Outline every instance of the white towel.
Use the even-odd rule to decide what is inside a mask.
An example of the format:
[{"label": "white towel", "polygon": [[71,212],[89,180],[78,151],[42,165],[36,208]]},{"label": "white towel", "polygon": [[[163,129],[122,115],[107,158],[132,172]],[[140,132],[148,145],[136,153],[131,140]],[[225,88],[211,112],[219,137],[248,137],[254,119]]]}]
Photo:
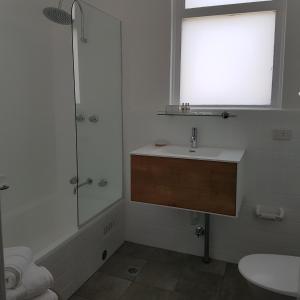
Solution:
[{"label": "white towel", "polygon": [[49,290],[47,292],[42,295],[35,298],[32,300],[58,300],[58,296],[53,291]]},{"label": "white towel", "polygon": [[10,248],[5,248],[4,251],[5,276],[5,283],[7,289],[13,289],[19,284],[22,279],[23,274],[31,263],[33,258],[31,249],[24,247],[14,247]]},{"label": "white towel", "polygon": [[7,300],[29,300],[43,294],[52,287],[53,282],[53,278],[51,274],[47,269],[43,267],[39,267],[33,264],[29,268],[24,275],[23,279],[17,288],[12,290],[12,289],[7,290]]}]

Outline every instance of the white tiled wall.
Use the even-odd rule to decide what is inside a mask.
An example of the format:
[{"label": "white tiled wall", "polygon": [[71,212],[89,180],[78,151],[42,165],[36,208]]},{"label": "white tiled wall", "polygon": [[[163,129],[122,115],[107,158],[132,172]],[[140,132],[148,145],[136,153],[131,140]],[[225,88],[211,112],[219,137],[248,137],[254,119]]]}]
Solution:
[{"label": "white tiled wall", "polygon": [[[53,289],[60,295],[62,300],[68,299],[104,262],[102,259],[102,254],[105,249],[108,253],[108,257],[113,254],[124,241],[124,202],[122,201],[112,207],[81,230],[71,238],[60,246],[45,256],[38,260],[38,263],[48,268],[54,277],[55,284]],[[104,226],[111,222],[114,224],[112,231],[104,236]]]},{"label": "white tiled wall", "polygon": [[[72,65],[72,53],[70,28],[55,24],[46,19],[42,12],[44,7],[53,5],[53,0],[29,0],[25,2],[17,0],[5,0],[0,2],[0,35],[3,42],[0,51],[0,82],[1,98],[0,121],[0,173],[7,175],[7,181],[11,187],[5,194],[2,202],[3,222],[3,238],[5,247],[23,245],[31,247],[35,254],[56,241],[77,230],[76,217],[76,198],[72,192],[72,187],[69,183],[70,178],[76,174],[76,145],[75,141]],[[64,65],[59,64],[61,59]]]}]

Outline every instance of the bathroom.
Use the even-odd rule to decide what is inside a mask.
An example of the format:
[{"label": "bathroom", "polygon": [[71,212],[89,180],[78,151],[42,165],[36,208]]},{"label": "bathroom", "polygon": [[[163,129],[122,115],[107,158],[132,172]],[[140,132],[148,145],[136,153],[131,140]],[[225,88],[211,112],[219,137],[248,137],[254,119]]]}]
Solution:
[{"label": "bathroom", "polygon": [[[2,0],[0,4],[1,67],[0,72],[1,101],[0,118],[0,172],[2,233],[0,263],[0,300],[11,300],[5,281],[5,252],[14,247],[26,247],[31,250],[31,260],[50,271],[53,277],[51,289],[54,293],[46,299],[40,295],[13,298],[19,300],[30,300],[175,299],[269,299],[296,299],[300,272],[300,225],[299,181],[300,165],[300,100],[299,93],[300,63],[299,20],[300,4],[298,0],[249,1],[243,0],[189,0],[198,7],[189,9],[202,16],[229,15],[239,12],[276,11],[276,33],[273,26],[273,67],[272,105],[213,105],[194,108],[188,97],[179,101],[178,60],[176,30],[181,27],[181,22],[176,22],[179,9],[185,0],[63,0]],[[154,205],[140,199],[133,201],[132,159],[143,146],[159,144],[159,152],[166,148],[165,144],[182,146],[194,151],[205,149],[230,149],[243,151],[243,181],[241,202],[235,217],[216,212],[209,214],[210,230],[205,230],[208,213],[206,209],[191,209],[173,205]],[[253,282],[238,263],[259,254],[277,255],[272,262],[277,282],[263,283]],[[57,8],[60,3],[63,10],[73,15],[70,24],[64,25],[51,21],[46,15],[45,8]],[[290,279],[281,265],[278,272],[276,258],[284,261],[289,258],[294,260],[291,266],[298,271]],[[257,76],[264,91],[271,89],[266,78]],[[268,272],[267,259],[261,259],[261,276]],[[260,293],[264,296],[253,294],[253,283],[261,288]],[[182,111],[181,102],[191,104],[190,110]],[[222,93],[225,86],[215,86],[209,89]],[[207,236],[210,262],[203,262],[207,249]],[[285,278],[296,286],[284,289]],[[197,138],[194,149],[191,141],[192,135]],[[249,265],[258,272],[254,261]],[[188,182],[191,178],[183,176],[183,181]],[[258,55],[250,55],[254,61]]]}]

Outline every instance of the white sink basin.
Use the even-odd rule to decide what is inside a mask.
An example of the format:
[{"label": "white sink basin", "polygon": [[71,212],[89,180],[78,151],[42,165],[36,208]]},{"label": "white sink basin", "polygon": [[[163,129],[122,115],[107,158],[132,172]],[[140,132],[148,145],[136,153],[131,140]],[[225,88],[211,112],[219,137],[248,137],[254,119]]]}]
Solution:
[{"label": "white sink basin", "polygon": [[170,145],[159,147],[152,145],[148,145],[131,152],[132,155],[152,156],[161,157],[180,158],[185,159],[208,160],[212,161],[231,162],[240,162],[246,150],[238,149],[232,149],[205,147],[200,147],[193,149],[189,147],[183,146]]},{"label": "white sink basin", "polygon": [[187,157],[185,156],[198,157],[216,157],[220,155],[222,151],[221,149],[215,148],[209,148],[203,147],[194,149],[180,146],[165,146],[167,147],[163,147],[159,150],[167,154]]}]

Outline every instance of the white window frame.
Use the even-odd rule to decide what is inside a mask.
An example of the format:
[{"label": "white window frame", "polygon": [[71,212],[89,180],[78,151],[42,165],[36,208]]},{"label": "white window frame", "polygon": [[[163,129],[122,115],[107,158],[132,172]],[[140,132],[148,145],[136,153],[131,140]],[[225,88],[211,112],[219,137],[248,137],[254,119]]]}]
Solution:
[{"label": "white window frame", "polygon": [[239,109],[246,108],[278,109],[282,107],[283,82],[284,68],[285,30],[286,30],[287,0],[277,0],[258,2],[245,3],[225,5],[205,7],[185,9],[185,0],[171,0],[172,25],[171,30],[171,45],[170,78],[170,105],[180,105],[180,73],[181,51],[181,36],[182,20],[185,18],[210,16],[219,15],[228,15],[232,14],[256,12],[269,11],[276,11],[275,35],[274,56],[271,105],[216,105],[212,106],[204,105],[196,105],[191,108],[214,108],[218,109],[223,108],[235,108]]}]

